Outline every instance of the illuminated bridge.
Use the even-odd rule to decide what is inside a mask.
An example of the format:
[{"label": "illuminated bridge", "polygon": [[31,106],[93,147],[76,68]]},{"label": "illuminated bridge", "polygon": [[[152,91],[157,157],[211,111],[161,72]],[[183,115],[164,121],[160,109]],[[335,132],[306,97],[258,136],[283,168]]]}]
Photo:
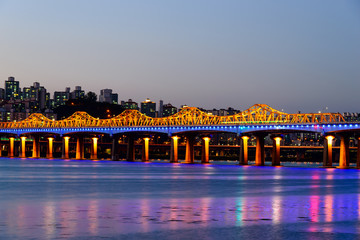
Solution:
[{"label": "illuminated bridge", "polygon": [[[8,150],[8,157],[25,157],[26,139],[31,138],[33,143],[32,156],[36,158],[40,156],[40,138],[46,138],[48,143],[46,151],[49,158],[53,158],[53,142],[55,138],[62,138],[62,158],[69,158],[69,145],[70,139],[76,139],[76,159],[84,159],[84,138],[91,139],[91,159],[97,159],[97,147],[99,135],[107,135],[112,138],[112,159],[117,160],[118,145],[119,135],[127,135],[127,161],[135,161],[135,152],[134,141],[139,138],[143,138],[143,148],[142,161],[149,161],[149,135],[157,133],[166,134],[171,138],[171,162],[178,162],[178,138],[183,136],[186,140],[185,164],[194,162],[194,147],[196,137],[200,137],[202,141],[202,163],[209,163],[209,141],[212,133],[235,133],[240,143],[239,159],[240,163],[246,165],[248,161],[248,140],[250,135],[256,137],[256,144],[255,165],[264,165],[264,138],[269,134],[273,140],[273,147],[272,166],[280,165],[280,142],[284,134],[299,132],[311,132],[320,133],[324,138],[324,166],[332,166],[332,141],[335,135],[340,136],[341,140],[339,166],[345,168],[349,166],[349,137],[360,132],[359,123],[347,123],[340,113],[306,113],[290,114],[279,111],[263,104],[257,104],[237,114],[226,116],[216,116],[203,112],[196,108],[190,107],[183,108],[177,113],[169,117],[155,118],[148,117],[136,110],[127,110],[117,116],[107,119],[100,119],[92,117],[85,112],[77,112],[65,119],[55,121],[47,118],[41,114],[36,113],[31,115],[25,120],[17,122],[0,122],[0,134],[8,138],[9,142],[2,147]],[[358,154],[357,164],[360,168],[360,154]]]}]

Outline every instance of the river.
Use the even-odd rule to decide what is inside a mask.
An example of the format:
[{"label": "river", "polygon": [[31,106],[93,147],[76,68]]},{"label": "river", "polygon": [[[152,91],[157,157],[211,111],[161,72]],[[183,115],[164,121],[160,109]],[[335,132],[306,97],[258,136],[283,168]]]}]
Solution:
[{"label": "river", "polygon": [[18,159],[0,158],[0,239],[188,239],[356,239],[360,231],[360,171],[355,169],[339,169],[311,168],[300,165],[293,167],[262,167],[215,164],[210,165],[157,163],[72,160]]}]

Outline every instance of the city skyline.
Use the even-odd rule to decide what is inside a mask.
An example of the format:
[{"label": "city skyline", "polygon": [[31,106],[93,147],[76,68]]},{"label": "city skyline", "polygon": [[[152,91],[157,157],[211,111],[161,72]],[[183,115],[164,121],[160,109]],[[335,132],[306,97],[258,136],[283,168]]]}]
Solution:
[{"label": "city skyline", "polygon": [[0,27],[3,37],[0,41],[1,59],[0,77],[4,80],[13,75],[25,86],[29,86],[34,82],[39,82],[51,92],[81,85],[85,91],[92,91],[98,94],[101,89],[108,88],[119,94],[119,99],[126,100],[130,98],[137,102],[149,98],[157,102],[161,99],[176,106],[184,104],[208,109],[232,107],[236,109],[245,109],[259,102],[287,112],[316,112],[327,107],[329,112],[360,112],[360,108],[357,104],[357,93],[360,86],[360,70],[358,66],[360,58],[359,2],[353,1],[309,1],[295,2],[277,1],[273,2],[231,1],[224,3],[214,1],[180,2],[155,1],[150,3],[144,1],[130,2],[64,1],[58,2],[34,1],[1,1],[0,6]]},{"label": "city skyline", "polygon": [[[5,83],[4,89],[0,87],[0,101],[3,95],[3,100],[7,101],[6,98],[10,98],[7,100],[15,100],[12,95],[6,96],[7,82],[10,81],[16,81],[19,86],[19,100],[30,100],[31,98],[28,91],[33,88],[44,89],[45,91],[45,95],[48,94],[48,100],[52,101],[49,106],[42,110],[53,110],[57,106],[64,105],[69,100],[73,100],[85,97],[86,94],[91,93],[95,93],[97,103],[98,102],[106,102],[124,106],[127,109],[137,109],[148,116],[155,117],[161,117],[162,115],[163,105],[168,107],[166,116],[174,114],[184,106],[195,107],[203,111],[217,115],[232,115],[245,109],[235,109],[229,106],[218,108],[211,107],[207,109],[198,106],[194,106],[183,104],[179,106],[176,106],[169,102],[165,102],[165,105],[163,99],[153,100],[148,98],[138,101],[131,98],[127,99],[119,99],[117,94],[108,88],[100,89],[99,93],[91,91],[87,91],[80,86],[67,87],[63,90],[56,90],[52,93],[47,91],[46,87],[41,85],[39,82],[35,82],[30,86],[21,86],[20,82],[16,80],[14,76],[9,76]],[[147,102],[153,102],[155,105],[151,107],[156,111],[156,116],[151,113],[143,112],[141,106]],[[345,116],[354,117],[358,117],[359,112],[339,112]],[[322,109],[313,113],[321,113],[330,112],[327,106]],[[284,109],[275,109],[280,111],[284,112]],[[136,107],[130,106],[130,105],[135,103]],[[255,105],[254,103],[246,109]],[[174,113],[173,107],[176,109]],[[39,103],[41,106],[41,99]],[[300,110],[295,113],[301,112]],[[60,99],[64,98],[64,100]]]}]

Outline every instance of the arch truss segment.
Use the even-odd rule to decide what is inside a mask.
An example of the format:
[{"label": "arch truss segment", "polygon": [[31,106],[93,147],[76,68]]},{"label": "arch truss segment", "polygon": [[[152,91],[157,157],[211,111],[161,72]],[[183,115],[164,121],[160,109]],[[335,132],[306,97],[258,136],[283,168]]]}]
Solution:
[{"label": "arch truss segment", "polygon": [[5,129],[34,128],[70,128],[93,127],[132,127],[136,126],[143,127],[172,126],[226,125],[273,124],[308,124],[320,123],[324,124],[346,122],[341,113],[306,113],[290,114],[276,110],[265,104],[256,104],[251,107],[235,115],[223,116],[216,116],[202,111],[194,107],[184,107],[177,113],[171,116],[159,118],[153,118],[145,115],[136,110],[126,110],[120,114],[112,118],[106,119],[95,118],[85,112],[76,112],[66,119],[54,121],[38,113],[31,114],[29,117],[22,121],[16,122],[0,122],[0,128]]}]

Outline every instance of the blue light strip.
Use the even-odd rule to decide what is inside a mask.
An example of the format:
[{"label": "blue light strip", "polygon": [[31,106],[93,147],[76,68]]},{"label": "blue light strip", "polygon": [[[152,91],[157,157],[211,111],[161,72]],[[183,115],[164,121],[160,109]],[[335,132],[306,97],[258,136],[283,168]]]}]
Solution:
[{"label": "blue light strip", "polygon": [[349,124],[324,124],[290,125],[245,125],[223,126],[220,125],[216,126],[196,126],[162,127],[118,127],[120,128],[112,127],[106,128],[102,127],[88,128],[90,127],[82,128],[57,128],[53,129],[49,128],[38,128],[8,129],[0,129],[0,132],[6,133],[17,134],[21,134],[35,132],[61,133],[80,132],[99,132],[111,134],[114,132],[140,132],[144,131],[167,132],[203,131],[222,131],[231,132],[247,130],[248,131],[260,131],[268,129],[275,129],[280,131],[282,129],[298,129],[314,131],[320,131],[317,129],[322,129],[328,131],[336,131],[336,129],[353,129],[359,130],[359,123]]}]

